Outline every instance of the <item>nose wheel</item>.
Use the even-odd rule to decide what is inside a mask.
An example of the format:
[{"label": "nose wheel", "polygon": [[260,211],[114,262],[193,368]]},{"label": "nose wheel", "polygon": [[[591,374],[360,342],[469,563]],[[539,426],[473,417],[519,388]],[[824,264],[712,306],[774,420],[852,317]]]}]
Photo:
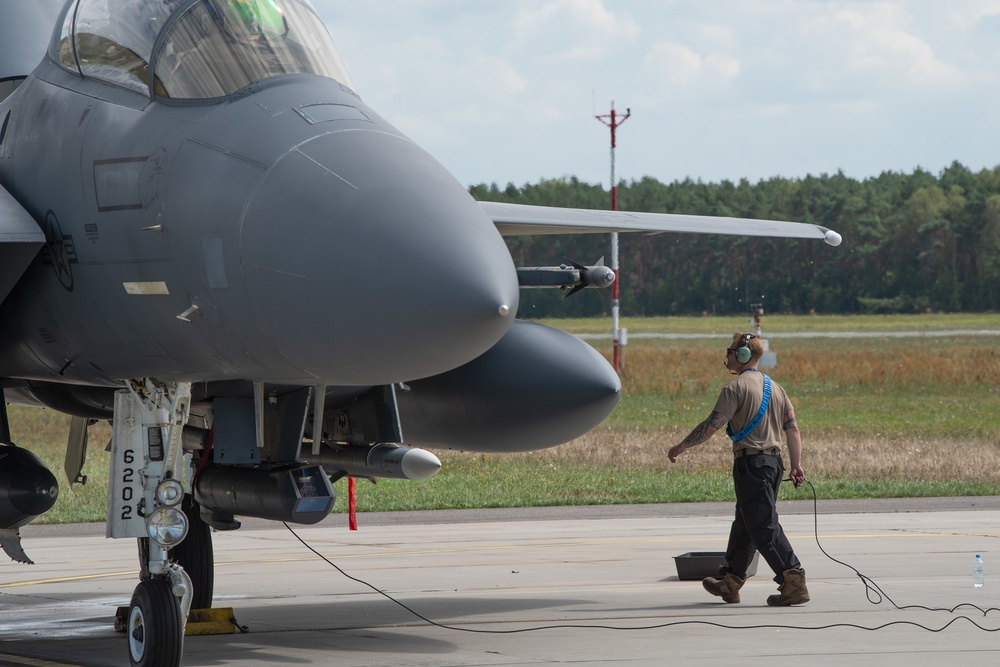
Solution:
[{"label": "nose wheel", "polygon": [[179,665],[183,649],[184,634],[178,600],[171,591],[171,586],[166,579],[155,578],[141,581],[134,592],[129,605],[127,628],[130,664],[136,667],[175,667]]}]

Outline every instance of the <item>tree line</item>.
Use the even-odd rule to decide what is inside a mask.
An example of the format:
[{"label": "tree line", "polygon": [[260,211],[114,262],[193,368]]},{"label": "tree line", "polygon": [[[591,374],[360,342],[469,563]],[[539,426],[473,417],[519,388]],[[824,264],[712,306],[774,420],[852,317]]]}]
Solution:
[{"label": "tree line", "polygon": [[[622,314],[636,316],[747,313],[751,303],[763,303],[767,311],[789,313],[900,313],[932,311],[979,312],[1000,310],[1000,166],[975,173],[956,161],[936,175],[919,168],[911,173],[886,172],[860,181],[840,173],[791,179],[710,183],[687,179],[666,184],[649,177],[618,184],[618,208],[622,210],[757,218],[815,223],[843,234],[843,245],[835,248],[816,240],[774,239],[693,234],[619,234]],[[573,177],[517,186],[475,185],[468,189],[476,199],[527,204],[600,209],[610,208],[610,193],[601,185],[587,184]],[[508,246],[517,266],[554,265],[569,259],[590,265],[603,255],[610,264],[610,242],[608,234],[507,237]],[[610,313],[610,290],[585,290],[566,300],[553,290],[522,290],[520,317],[583,317]]]}]

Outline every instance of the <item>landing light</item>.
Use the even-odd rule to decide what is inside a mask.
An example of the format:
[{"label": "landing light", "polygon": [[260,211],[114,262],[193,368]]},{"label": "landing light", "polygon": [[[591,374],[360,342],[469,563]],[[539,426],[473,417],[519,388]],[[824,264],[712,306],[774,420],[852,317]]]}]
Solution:
[{"label": "landing light", "polygon": [[155,497],[159,504],[168,507],[173,507],[177,505],[182,501],[184,493],[182,484],[177,479],[166,479],[157,486],[155,493]]},{"label": "landing light", "polygon": [[181,542],[188,532],[188,520],[181,510],[175,507],[160,507],[152,512],[146,519],[147,533],[150,539],[161,547],[169,549]]}]

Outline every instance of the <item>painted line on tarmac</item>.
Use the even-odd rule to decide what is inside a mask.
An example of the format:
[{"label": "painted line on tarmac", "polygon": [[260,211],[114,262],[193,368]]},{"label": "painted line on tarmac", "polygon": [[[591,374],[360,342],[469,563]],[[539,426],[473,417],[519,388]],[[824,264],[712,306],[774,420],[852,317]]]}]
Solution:
[{"label": "painted line on tarmac", "polygon": [[0,589],[7,588],[13,588],[34,585],[59,583],[127,576],[135,576],[139,574],[139,569],[136,570],[98,574],[78,575],[56,578],[4,583],[0,583]]},{"label": "painted line on tarmac", "polygon": [[[553,543],[478,546],[414,550],[396,550],[385,552],[374,552],[326,555],[329,560],[342,560],[382,558],[401,556],[435,555],[449,553],[481,552],[530,549],[547,549],[569,547],[654,543],[654,544],[714,541],[724,541],[720,538],[702,538],[627,540],[617,540]],[[126,576],[133,577],[139,574],[137,570],[107,573],[83,575],[5,583],[0,583],[0,589],[52,584]],[[215,562],[215,568],[260,564],[272,564],[323,561],[318,556],[302,556],[298,557],[247,559]],[[273,540],[269,540],[268,544],[273,544]]]},{"label": "painted line on tarmac", "polygon": [[46,667],[76,667],[67,663],[63,663],[8,654],[0,653],[0,666],[5,667],[13,666]]},{"label": "painted line on tarmac", "polygon": [[[623,540],[582,541],[550,543],[475,546],[412,550],[397,550],[386,552],[374,552],[326,555],[327,559],[334,561],[396,557],[401,556],[423,556],[459,553],[508,551],[596,546],[619,546],[627,544],[671,544],[725,542],[728,536],[710,537]],[[1000,537],[1000,532],[947,532],[931,533],[921,532],[899,533],[840,534],[820,535],[821,540],[892,538],[955,538],[978,537]],[[133,577],[139,574],[137,570],[110,573],[82,575],[6,583],[0,584],[0,589],[81,581],[126,576]],[[248,559],[216,562],[215,567],[219,568],[260,564],[273,564],[323,561],[320,557],[312,556]],[[788,538],[794,540],[815,540],[815,535],[795,535]]]}]

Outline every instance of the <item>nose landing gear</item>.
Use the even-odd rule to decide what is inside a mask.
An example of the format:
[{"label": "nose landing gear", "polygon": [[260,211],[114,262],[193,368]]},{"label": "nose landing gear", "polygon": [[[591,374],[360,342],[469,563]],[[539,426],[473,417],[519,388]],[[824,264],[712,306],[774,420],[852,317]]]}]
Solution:
[{"label": "nose landing gear", "polygon": [[191,383],[163,383],[146,379],[130,382],[130,388],[117,392],[115,399],[107,527],[107,536],[114,538],[138,537],[141,575],[122,624],[127,636],[130,664],[141,667],[175,667],[180,664],[186,621],[191,608],[194,586],[182,566],[168,561],[169,550],[182,542],[188,531],[188,520],[181,506],[185,495],[179,474],[183,466],[182,430],[189,417]]}]

